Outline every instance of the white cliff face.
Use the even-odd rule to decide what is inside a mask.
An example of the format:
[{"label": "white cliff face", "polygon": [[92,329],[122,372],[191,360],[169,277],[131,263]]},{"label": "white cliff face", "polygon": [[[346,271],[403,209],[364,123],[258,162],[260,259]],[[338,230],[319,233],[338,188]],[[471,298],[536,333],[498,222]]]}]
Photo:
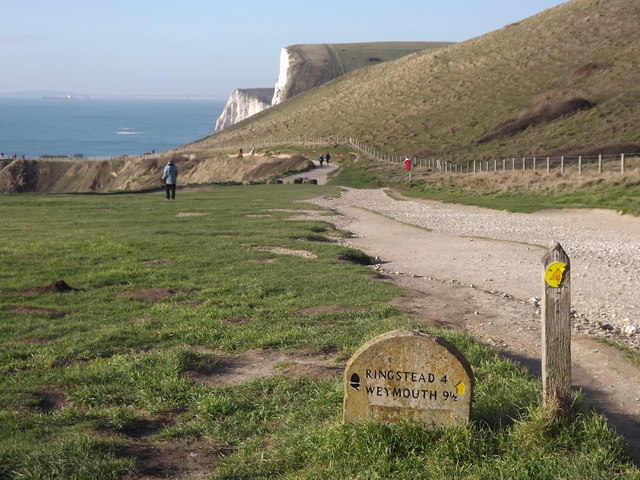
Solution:
[{"label": "white cliff face", "polygon": [[222,113],[216,122],[215,132],[219,132],[226,128],[259,112],[271,106],[271,102],[274,92],[274,88],[255,88],[253,89],[237,89],[232,92]]},{"label": "white cliff face", "polygon": [[[329,44],[299,44],[281,48],[279,73],[275,88],[237,89],[232,93],[222,114],[216,123],[216,133],[267,108],[278,104],[301,93],[320,85],[348,72],[339,56],[335,47]],[[396,54],[390,54],[383,48],[379,56],[369,57],[369,62],[377,63],[394,59],[428,47],[425,41],[424,46],[417,42],[413,42],[417,45],[407,47],[406,51],[396,50]],[[367,44],[363,44],[364,55],[372,56],[371,49],[366,48]]]},{"label": "white cliff face", "polygon": [[219,132],[273,105],[275,105],[285,100],[290,97],[291,84],[295,79],[294,65],[298,65],[299,61],[293,51],[289,47],[281,49],[279,75],[274,88],[237,89],[232,92],[222,113],[216,122],[215,133]]},{"label": "white cliff face", "polygon": [[276,105],[286,99],[286,95],[285,93],[288,88],[288,85],[290,81],[290,76],[292,66],[296,63],[295,56],[286,47],[281,50],[280,60],[279,75],[275,87],[275,89],[272,101],[272,105]]}]

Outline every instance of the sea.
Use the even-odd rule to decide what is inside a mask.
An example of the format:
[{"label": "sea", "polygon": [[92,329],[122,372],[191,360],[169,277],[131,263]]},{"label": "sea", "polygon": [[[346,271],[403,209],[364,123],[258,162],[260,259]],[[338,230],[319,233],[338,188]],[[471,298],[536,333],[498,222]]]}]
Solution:
[{"label": "sea", "polygon": [[47,155],[92,158],[160,152],[203,138],[213,133],[216,120],[222,112],[226,102],[221,100],[207,99],[124,98],[77,98],[73,97],[35,98],[7,98],[0,98],[0,151],[5,157],[32,158]]}]

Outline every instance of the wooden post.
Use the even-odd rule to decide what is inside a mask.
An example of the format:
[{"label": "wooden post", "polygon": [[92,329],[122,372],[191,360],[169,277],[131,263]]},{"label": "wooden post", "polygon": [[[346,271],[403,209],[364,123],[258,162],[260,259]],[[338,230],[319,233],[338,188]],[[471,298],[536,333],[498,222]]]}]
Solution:
[{"label": "wooden post", "polygon": [[533,169],[535,173],[536,170],[536,158],[534,155],[533,160]]},{"label": "wooden post", "polygon": [[548,155],[546,161],[547,173],[551,172],[550,171],[550,158]]},{"label": "wooden post", "polygon": [[555,247],[546,253],[542,260],[544,270],[543,279],[542,330],[542,364],[543,398],[544,405],[562,417],[566,417],[570,414],[571,396],[571,324],[570,259],[558,242]]},{"label": "wooden post", "polygon": [[624,174],[625,172],[625,155],[623,152],[621,155],[621,173]]},{"label": "wooden post", "polygon": [[601,174],[602,172],[602,154],[599,154],[598,159],[598,173]]},{"label": "wooden post", "polygon": [[578,159],[578,173],[581,174],[582,172],[582,156],[579,156]]},{"label": "wooden post", "polygon": [[564,174],[564,156],[561,156],[561,174]]}]

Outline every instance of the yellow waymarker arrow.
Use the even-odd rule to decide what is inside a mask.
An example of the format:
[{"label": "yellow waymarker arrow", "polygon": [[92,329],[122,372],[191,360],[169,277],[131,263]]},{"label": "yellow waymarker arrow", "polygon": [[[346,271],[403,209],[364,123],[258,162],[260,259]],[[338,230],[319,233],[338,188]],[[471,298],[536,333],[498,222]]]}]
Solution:
[{"label": "yellow waymarker arrow", "polygon": [[460,395],[464,394],[466,390],[466,386],[463,382],[459,382],[455,387],[456,391],[456,394]]},{"label": "yellow waymarker arrow", "polygon": [[545,280],[551,287],[558,288],[562,282],[563,278],[563,275],[567,265],[565,263],[557,262],[551,264],[546,268],[545,273]]}]

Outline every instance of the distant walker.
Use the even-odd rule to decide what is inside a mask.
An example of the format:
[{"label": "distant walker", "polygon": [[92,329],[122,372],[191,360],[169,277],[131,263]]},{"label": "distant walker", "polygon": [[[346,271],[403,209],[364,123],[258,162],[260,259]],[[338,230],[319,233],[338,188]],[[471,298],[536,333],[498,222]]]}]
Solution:
[{"label": "distant walker", "polygon": [[172,158],[168,162],[164,169],[162,179],[166,186],[166,198],[167,200],[171,199],[175,200],[176,185],[177,183],[178,170]]}]

